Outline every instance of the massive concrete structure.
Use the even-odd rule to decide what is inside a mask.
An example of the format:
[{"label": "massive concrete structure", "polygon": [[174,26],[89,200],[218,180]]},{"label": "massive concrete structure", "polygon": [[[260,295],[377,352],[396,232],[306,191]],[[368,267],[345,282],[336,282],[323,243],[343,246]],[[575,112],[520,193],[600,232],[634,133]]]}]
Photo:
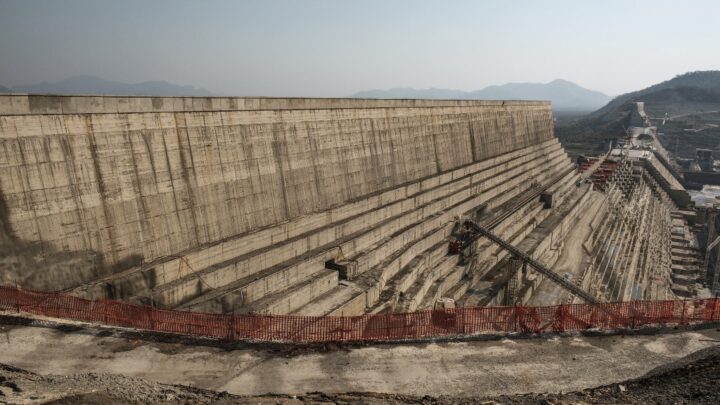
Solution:
[{"label": "massive concrete structure", "polygon": [[431,307],[438,298],[451,297],[464,305],[530,300],[543,276],[518,268],[503,250],[481,238],[464,261],[446,254],[457,219],[467,215],[551,266],[560,258],[567,233],[599,196],[590,183],[584,181],[554,136],[550,104],[545,102],[325,99],[116,97],[0,95],[0,241],[6,254],[2,282],[16,282],[30,287],[69,291],[91,298],[118,298],[170,308],[230,312],[321,314],[354,314],[370,311],[407,311]]}]

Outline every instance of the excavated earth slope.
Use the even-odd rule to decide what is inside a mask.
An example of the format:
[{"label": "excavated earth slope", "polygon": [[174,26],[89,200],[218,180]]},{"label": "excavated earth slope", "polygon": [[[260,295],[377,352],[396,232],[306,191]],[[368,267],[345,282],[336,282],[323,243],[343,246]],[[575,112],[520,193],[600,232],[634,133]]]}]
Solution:
[{"label": "excavated earth slope", "polygon": [[[139,381],[136,393],[152,400],[167,394],[178,397],[191,394],[162,385],[177,384],[236,395],[255,396],[271,393],[293,396],[321,390],[330,396],[350,392],[372,392],[389,394],[403,398],[443,397],[464,398],[488,398],[516,394],[574,392],[657,374],[708,356],[720,341],[720,330],[713,328],[659,333],[651,330],[635,335],[584,336],[578,335],[492,340],[415,344],[291,346],[271,345],[225,344],[221,342],[187,342],[135,333],[130,335],[116,334],[107,329],[85,328],[71,324],[46,327],[0,324],[0,362],[38,374],[36,387],[56,375],[60,385],[45,391],[44,401],[66,395],[85,394],[92,389],[112,391],[124,395],[125,388],[112,389],[112,383],[129,384]],[[705,382],[678,387],[677,395],[696,392],[699,399],[706,395]],[[30,387],[22,393],[8,386],[2,386],[6,398],[36,396]],[[113,380],[112,375],[123,376]]]},{"label": "excavated earth slope", "polygon": [[16,403],[75,404],[83,403],[101,405],[137,403],[148,404],[256,404],[260,405],[281,404],[286,405],[309,404],[399,404],[448,405],[493,404],[520,404],[525,405],[572,404],[717,404],[720,400],[720,390],[716,389],[720,377],[720,351],[717,346],[696,353],[674,364],[670,364],[640,378],[567,393],[535,393],[489,397],[418,396],[364,392],[329,394],[320,392],[296,395],[269,394],[257,396],[240,396],[183,386],[154,383],[146,380],[118,375],[89,373],[66,375],[40,375],[0,363],[0,402]]}]

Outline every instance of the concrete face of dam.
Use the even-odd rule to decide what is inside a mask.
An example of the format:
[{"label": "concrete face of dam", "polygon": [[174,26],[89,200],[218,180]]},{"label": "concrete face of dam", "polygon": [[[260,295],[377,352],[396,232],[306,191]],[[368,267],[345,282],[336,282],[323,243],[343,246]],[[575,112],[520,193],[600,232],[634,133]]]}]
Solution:
[{"label": "concrete face of dam", "polygon": [[[543,277],[514,269],[505,252],[485,240],[478,241],[469,265],[447,255],[447,244],[457,217],[470,216],[493,224],[496,233],[550,264],[559,259],[562,241],[585,210],[599,198],[589,184],[579,183],[580,176],[554,136],[549,102],[505,101],[123,97],[0,95],[0,241],[5,252],[2,280],[40,289],[68,291],[91,298],[117,298],[169,308],[223,312],[323,314],[354,314],[369,311],[409,311],[430,307],[438,298],[451,297],[466,305],[528,300]],[[552,196],[552,205],[536,197],[542,193]],[[498,282],[497,274],[510,275]]]},{"label": "concrete face of dam", "polygon": [[[102,253],[108,267],[135,255],[149,261],[312,213],[322,212],[356,199],[552,138],[549,108],[542,103],[481,103],[453,102],[421,103],[421,108],[386,102],[359,101],[338,109],[332,100],[316,100],[190,99],[190,106],[168,111],[162,106],[178,104],[176,99],[91,97],[85,109],[82,97],[53,97],[7,96],[0,102],[3,168],[0,179],[12,233],[21,240],[40,241],[62,251],[92,250]],[[252,105],[258,108],[231,110],[213,106]],[[68,112],[55,113],[51,106],[76,106]],[[28,109],[13,108],[27,99]],[[118,112],[125,106],[134,112]]]}]

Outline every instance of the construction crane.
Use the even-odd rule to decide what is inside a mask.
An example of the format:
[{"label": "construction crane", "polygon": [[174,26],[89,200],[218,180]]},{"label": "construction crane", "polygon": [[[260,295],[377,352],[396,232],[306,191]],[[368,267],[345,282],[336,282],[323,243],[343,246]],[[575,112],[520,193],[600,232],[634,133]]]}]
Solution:
[{"label": "construction crane", "polygon": [[598,303],[599,301],[592,295],[539,262],[534,259],[527,254],[501,238],[489,230],[481,226],[470,220],[464,220],[464,226],[475,233],[475,234],[465,241],[464,245],[468,246],[481,237],[485,237],[502,247],[516,257],[529,265],[562,287],[589,303]]}]

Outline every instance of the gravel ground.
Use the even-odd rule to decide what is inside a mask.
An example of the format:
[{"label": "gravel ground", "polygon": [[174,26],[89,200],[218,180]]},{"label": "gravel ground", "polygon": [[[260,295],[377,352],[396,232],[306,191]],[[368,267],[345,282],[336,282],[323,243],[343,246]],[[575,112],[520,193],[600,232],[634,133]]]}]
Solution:
[{"label": "gravel ground", "polygon": [[5,402],[12,404],[37,403],[66,404],[119,404],[128,403],[139,404],[178,403],[207,404],[214,403],[224,398],[226,394],[180,386],[167,385],[154,383],[141,379],[118,375],[88,373],[63,376],[55,375],[43,376],[0,363],[0,403]]},{"label": "gravel ground", "polygon": [[720,403],[720,346],[703,350],[674,363],[653,371],[642,378],[621,383],[574,392],[558,394],[530,394],[485,398],[421,397],[372,393],[357,393],[335,394],[312,393],[300,396],[271,395],[247,397],[221,393],[184,386],[153,383],[146,380],[118,375],[89,373],[63,376],[53,375],[43,376],[5,365],[0,364],[0,403],[19,404],[33,403],[54,404],[258,404],[420,404],[436,405],[503,404],[714,404]]}]

